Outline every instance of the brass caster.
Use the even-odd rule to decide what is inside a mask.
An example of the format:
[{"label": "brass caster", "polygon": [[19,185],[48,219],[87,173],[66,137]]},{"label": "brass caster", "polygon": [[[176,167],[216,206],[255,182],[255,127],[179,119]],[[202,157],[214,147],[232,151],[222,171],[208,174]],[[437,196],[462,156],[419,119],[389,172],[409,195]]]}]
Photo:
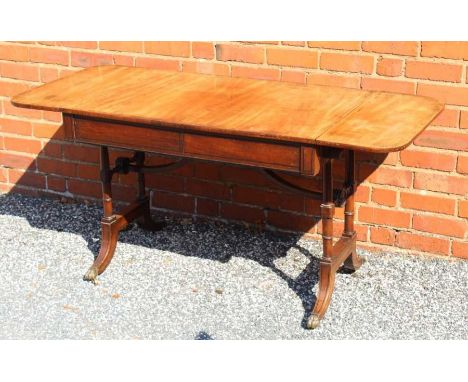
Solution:
[{"label": "brass caster", "polygon": [[307,322],[307,328],[310,329],[314,329],[318,327],[320,323],[320,319],[318,315],[314,314],[312,314],[309,318]]},{"label": "brass caster", "polygon": [[96,285],[97,284],[98,268],[93,266],[92,265],[83,277],[83,280],[91,282]]}]

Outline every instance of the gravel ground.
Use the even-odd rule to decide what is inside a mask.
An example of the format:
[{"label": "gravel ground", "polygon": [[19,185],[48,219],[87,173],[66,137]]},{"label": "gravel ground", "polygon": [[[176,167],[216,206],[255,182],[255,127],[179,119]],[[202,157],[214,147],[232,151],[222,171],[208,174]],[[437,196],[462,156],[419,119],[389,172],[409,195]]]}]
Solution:
[{"label": "gravel ground", "polygon": [[427,258],[391,253],[379,255],[360,252],[368,260],[359,271],[352,275],[341,273],[337,275],[335,291],[328,313],[318,329],[311,331],[304,329],[306,314],[312,306],[317,286],[318,260],[321,248],[320,243],[293,236],[281,236],[266,232],[256,233],[240,226],[209,222],[192,223],[190,219],[168,218],[168,227],[161,232],[149,234],[134,226],[122,233],[114,259],[96,286],[81,280],[99,247],[101,210],[98,206],[79,204],[64,204],[53,200],[13,195],[0,195],[0,339],[439,339],[468,339],[468,261]]}]

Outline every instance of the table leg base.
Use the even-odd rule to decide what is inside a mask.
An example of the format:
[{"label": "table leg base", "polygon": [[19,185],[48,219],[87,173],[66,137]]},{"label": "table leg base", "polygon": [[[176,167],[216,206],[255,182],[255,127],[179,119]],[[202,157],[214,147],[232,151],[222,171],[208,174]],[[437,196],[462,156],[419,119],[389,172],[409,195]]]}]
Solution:
[{"label": "table leg base", "polygon": [[336,272],[342,264],[346,268],[356,270],[362,265],[362,258],[357,255],[356,250],[356,234],[349,236],[342,236],[338,242],[333,247],[332,257],[322,259],[320,263],[319,283],[317,297],[312,313],[308,320],[306,325],[308,329],[314,329],[318,327],[321,319],[323,318],[330,304],[334,289]]},{"label": "table leg base", "polygon": [[120,231],[124,230],[132,221],[137,220],[142,228],[154,231],[162,229],[166,225],[165,222],[156,222],[152,220],[150,214],[149,199],[146,197],[137,201],[126,207],[120,212],[108,217],[102,218],[101,223],[102,234],[101,247],[99,253],[94,262],[82,279],[96,284],[98,275],[103,273],[111,261],[114,255]]}]

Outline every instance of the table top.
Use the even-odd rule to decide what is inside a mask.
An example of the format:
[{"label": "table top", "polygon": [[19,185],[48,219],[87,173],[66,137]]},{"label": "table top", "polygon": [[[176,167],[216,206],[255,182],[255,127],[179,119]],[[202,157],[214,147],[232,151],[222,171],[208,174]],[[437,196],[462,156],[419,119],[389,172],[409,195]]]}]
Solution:
[{"label": "table top", "polygon": [[15,96],[11,102],[16,106],[63,112],[77,115],[179,128],[212,133],[354,149],[375,152],[398,151],[409,145],[443,109],[443,105],[433,99],[425,97],[333,87],[204,75],[120,66],[100,66],[86,69]]}]

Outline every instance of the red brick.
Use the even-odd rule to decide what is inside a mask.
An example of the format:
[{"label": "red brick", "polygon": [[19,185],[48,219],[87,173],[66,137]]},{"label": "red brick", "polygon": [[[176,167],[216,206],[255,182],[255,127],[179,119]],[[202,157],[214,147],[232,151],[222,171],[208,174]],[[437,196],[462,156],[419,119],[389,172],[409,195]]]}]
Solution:
[{"label": "red brick", "polygon": [[77,176],[78,178],[94,180],[100,180],[100,170],[98,166],[92,165],[83,164],[79,164],[76,166]]},{"label": "red brick", "polygon": [[416,172],[414,182],[414,188],[418,189],[449,193],[460,195],[468,194],[468,178],[464,177],[441,174],[429,173],[420,173]]},{"label": "red brick", "polygon": [[284,45],[291,46],[304,47],[306,43],[305,41],[282,41],[281,44]]},{"label": "red brick", "polygon": [[448,109],[446,108],[436,117],[432,123],[432,125],[438,126],[449,127],[458,127],[459,123],[460,115],[460,111],[455,109]]},{"label": "red brick", "polygon": [[135,61],[135,66],[139,67],[159,69],[162,70],[181,71],[181,66],[180,61],[176,60],[154,58],[144,57],[137,57]]},{"label": "red brick", "polygon": [[[305,201],[305,212],[309,215],[317,216],[321,216],[321,207],[320,209],[321,202],[320,200],[308,198],[306,196]],[[338,209],[336,207],[335,212],[336,213]]]},{"label": "red brick", "polygon": [[216,59],[223,61],[234,61],[250,63],[254,63],[258,64],[263,63],[264,59],[264,48],[263,48],[257,46],[245,45],[217,44],[216,45]]},{"label": "red brick", "polygon": [[157,174],[153,176],[146,176],[146,181],[147,187],[167,191],[183,193],[185,186],[185,182],[183,178],[169,175],[161,174]]},{"label": "red brick", "polygon": [[460,128],[463,129],[468,129],[468,111],[461,111],[460,120]]},{"label": "red brick", "polygon": [[430,41],[426,42],[421,42],[421,56],[434,57],[468,60],[468,42],[464,41]]},{"label": "red brick", "polygon": [[101,184],[97,182],[85,181],[74,179],[68,179],[68,191],[76,195],[85,196],[95,198],[101,198]]},{"label": "red brick", "polygon": [[414,41],[393,41],[395,42],[387,41],[368,41],[362,43],[362,50],[368,52],[384,53],[391,54],[412,56],[416,56],[418,48],[418,43]]},{"label": "red brick", "polygon": [[365,206],[360,206],[358,213],[358,218],[361,223],[364,222],[368,223],[377,224],[387,225],[391,227],[409,228],[411,220],[411,214],[407,212],[400,211],[393,209],[390,210]]},{"label": "red brick", "polygon": [[63,145],[63,155],[66,159],[74,161],[86,162],[91,163],[99,163],[99,148],[95,147],[84,146],[76,144],[71,145]]},{"label": "red brick", "polygon": [[47,188],[54,191],[59,192],[65,192],[66,190],[66,183],[64,178],[52,175],[47,175]]},{"label": "red brick", "polygon": [[0,79],[0,96],[4,96],[11,97],[18,94],[26,91],[30,89],[31,87],[32,86],[26,84],[12,81],[8,80],[4,80]]},{"label": "red brick", "polygon": [[355,202],[367,202],[369,201],[370,191],[370,187],[361,184],[357,186],[355,194]]},{"label": "red brick", "polygon": [[396,232],[394,230],[382,227],[370,227],[370,238],[371,242],[379,244],[390,245],[394,245],[395,241]]},{"label": "red brick", "polygon": [[220,175],[223,181],[230,183],[242,184],[262,186],[266,186],[270,185],[270,181],[263,174],[263,176],[253,169],[250,169],[245,167],[229,166],[224,166]]},{"label": "red brick", "polygon": [[76,176],[76,165],[72,163],[66,162],[59,160],[43,158],[39,157],[37,161],[38,170],[45,173],[49,174],[53,174],[65,176],[69,176],[73,177]]},{"label": "red brick", "polygon": [[462,67],[461,65],[457,65],[442,63],[429,62],[413,61],[407,61],[406,66],[406,77],[412,78],[432,80],[438,81],[457,82],[461,82]]},{"label": "red brick", "polygon": [[455,168],[457,159],[456,155],[442,153],[438,152],[420,151],[407,149],[400,153],[401,163],[405,166],[415,167],[445,171],[453,171]]},{"label": "red brick", "polygon": [[99,44],[99,48],[105,50],[110,50],[128,52],[143,52],[143,42],[139,41],[100,41]]},{"label": "red brick", "polygon": [[15,44],[0,43],[0,60],[23,61],[29,61],[29,47]]},{"label": "red brick", "polygon": [[59,125],[48,123],[37,123],[35,122],[32,124],[33,128],[33,135],[38,138],[56,139],[57,140],[64,139],[65,135],[63,125]]},{"label": "red brick", "polygon": [[190,43],[182,41],[155,41],[153,42],[145,42],[144,46],[145,48],[145,52],[155,54],[169,56],[186,57],[190,57]]},{"label": "red brick", "polygon": [[458,173],[463,174],[468,174],[468,156],[459,156],[458,158],[457,171]]},{"label": "red brick", "polygon": [[134,186],[129,186],[120,184],[117,184],[113,185],[112,190],[114,200],[117,200],[127,202],[131,202],[135,200],[137,194],[136,189]]},{"label": "red brick", "polygon": [[104,53],[95,53],[87,52],[71,51],[71,65],[78,67],[87,67],[103,65],[109,65],[113,64],[113,58],[112,54]]},{"label": "red brick", "polygon": [[7,183],[8,181],[8,170],[9,169],[0,167],[0,183]]},{"label": "red brick", "polygon": [[58,40],[57,45],[67,47],[85,49],[97,49],[98,45],[97,41],[59,41]]},{"label": "red brick", "polygon": [[24,117],[35,119],[41,119],[42,117],[42,111],[39,110],[16,107],[8,100],[8,101],[3,102],[4,112],[6,114],[15,116]]},{"label": "red brick", "polygon": [[459,221],[452,218],[445,218],[427,215],[414,215],[413,220],[413,228],[420,231],[426,231],[424,232],[434,233],[447,236],[463,238],[467,231],[467,221],[465,220]]},{"label": "red brick", "polygon": [[455,87],[447,85],[435,85],[431,84],[419,83],[417,89],[417,94],[434,98],[445,104],[455,105],[462,106],[468,106],[468,88],[462,87]]},{"label": "red brick", "polygon": [[7,118],[0,118],[0,132],[7,133],[11,133],[19,135],[23,135],[27,136],[32,135],[32,125],[30,122],[13,119]]},{"label": "red brick", "polygon": [[0,150],[0,162],[2,166],[11,168],[22,169],[28,169],[33,170],[35,167],[35,162],[34,158],[27,156],[19,154],[8,153]]},{"label": "red brick", "polygon": [[388,76],[393,77],[400,76],[402,73],[403,64],[403,60],[399,59],[381,58],[380,58],[377,63],[377,74],[384,76]]},{"label": "red brick", "polygon": [[278,45],[279,43],[279,41],[271,41],[268,40],[264,41],[241,41],[242,43],[249,44],[255,44],[272,45]]},{"label": "red brick", "polygon": [[58,122],[62,123],[62,117],[61,113],[58,112],[46,111],[44,109],[43,114],[43,119],[53,122]]},{"label": "red brick", "polygon": [[206,74],[215,75],[225,76],[229,76],[230,72],[229,67],[227,64],[218,63],[214,62],[194,61],[187,61],[183,63],[183,71],[186,72]]},{"label": "red brick", "polygon": [[424,194],[424,190],[421,194],[421,192],[409,193],[411,192],[400,192],[400,201],[401,207],[410,209],[440,213],[444,214],[453,215],[455,210],[455,199],[450,198],[446,198],[428,195]]},{"label": "red brick", "polygon": [[9,169],[9,183],[17,185],[17,184],[32,187],[40,188],[44,189],[46,184],[45,177],[44,175],[32,172],[26,171],[26,172],[13,169]]},{"label": "red brick", "polygon": [[396,204],[396,192],[393,190],[374,188],[372,194],[372,201],[379,204],[387,206],[395,206]]},{"label": "red brick", "polygon": [[40,66],[39,71],[40,81],[45,83],[50,82],[59,78],[59,70],[55,68],[41,67]]},{"label": "red brick", "polygon": [[35,47],[30,47],[30,61],[33,62],[54,64],[65,65],[69,65],[69,54],[67,50],[49,48]]},{"label": "red brick", "polygon": [[318,68],[318,54],[317,52],[304,49],[294,49],[268,48],[267,51],[267,62],[268,64],[284,66],[293,67],[314,68]]},{"label": "red brick", "polygon": [[305,84],[306,82],[306,77],[305,73],[301,71],[287,70],[282,70],[281,73],[281,81]]},{"label": "red brick", "polygon": [[23,138],[10,137],[6,136],[4,139],[4,145],[6,150],[21,152],[32,154],[38,154],[41,152],[42,146],[41,142],[39,140]]},{"label": "red brick", "polygon": [[468,259],[468,242],[466,241],[459,242],[457,241],[453,241],[452,246],[452,253],[454,257],[462,258],[464,259]]},{"label": "red brick", "polygon": [[307,84],[320,85],[331,86],[335,86],[358,89],[360,86],[360,78],[358,77],[345,76],[341,75],[337,75],[322,73],[307,73]]},{"label": "red brick", "polygon": [[158,191],[154,192],[153,203],[157,208],[161,208],[178,211],[181,211],[189,213],[194,213],[195,206],[195,202],[194,197]]},{"label": "red brick", "polygon": [[226,203],[221,204],[220,216],[229,219],[241,221],[245,221],[251,223],[257,224],[261,224],[265,221],[264,213],[262,208],[244,206],[236,204]]},{"label": "red brick", "polygon": [[361,45],[361,41],[308,41],[308,47],[317,48],[333,49],[340,50],[359,50]]},{"label": "red brick", "polygon": [[429,129],[423,132],[415,141],[415,145],[431,147],[453,150],[464,151],[468,151],[468,134],[466,133],[451,132]]},{"label": "red brick", "polygon": [[265,68],[261,68],[242,66],[232,66],[231,73],[232,77],[239,77],[255,79],[272,80],[280,80],[280,74],[281,74],[279,69]]},{"label": "red brick", "polygon": [[403,187],[407,188],[411,186],[412,180],[412,175],[411,171],[400,169],[391,168],[385,167],[379,167],[366,164],[360,164],[359,167],[359,179],[368,181],[372,183],[387,185],[391,185],[399,187]]},{"label": "red brick", "polygon": [[320,68],[323,69],[335,71],[343,71],[350,72],[371,74],[373,72],[374,60],[373,56],[367,56],[346,54],[330,53],[322,53],[320,59]]},{"label": "red brick", "polygon": [[251,204],[263,207],[266,207],[274,209],[285,209],[293,211],[302,212],[304,211],[304,202],[303,198],[297,195],[292,195],[255,188],[250,187],[236,186],[233,190],[233,201],[240,203]]},{"label": "red brick", "polygon": [[186,187],[187,193],[198,196],[202,196],[215,199],[230,199],[230,189],[225,184],[209,182],[201,181],[195,179],[191,179],[188,183]]},{"label": "red brick", "polygon": [[381,91],[385,91],[397,93],[410,94],[414,94],[416,85],[414,83],[407,81],[403,81],[387,79],[377,78],[362,78],[361,83],[362,89],[366,90]]},{"label": "red brick", "polygon": [[396,245],[401,248],[420,251],[427,252],[435,254],[448,255],[449,253],[450,241],[447,239],[438,238],[429,236],[425,236],[417,234],[406,232],[399,232],[397,235]]},{"label": "red brick", "polygon": [[30,65],[22,63],[10,62],[6,62],[4,63],[0,63],[0,75],[3,77],[16,79],[30,81],[39,81],[39,68],[34,65]]},{"label": "red brick", "polygon": [[316,232],[316,228],[318,221],[316,218],[310,216],[294,214],[289,213],[280,211],[270,210],[268,213],[268,219],[267,217],[268,224],[284,230],[314,233]]},{"label": "red brick", "polygon": [[468,218],[468,200],[460,200],[459,203],[458,216],[462,218]]},{"label": "red brick", "polygon": [[214,57],[214,47],[212,42],[192,42],[192,56],[196,58],[213,59]]},{"label": "red brick", "polygon": [[201,215],[214,216],[219,216],[219,202],[209,199],[201,198],[197,198],[196,201],[196,205],[197,213]]},{"label": "red brick", "polygon": [[196,161],[194,164],[194,176],[201,179],[221,180],[221,175],[220,171],[221,171],[223,166],[217,163]]},{"label": "red brick", "polygon": [[114,54],[113,57],[113,62],[115,65],[134,66],[134,57],[129,55],[121,54]]}]

